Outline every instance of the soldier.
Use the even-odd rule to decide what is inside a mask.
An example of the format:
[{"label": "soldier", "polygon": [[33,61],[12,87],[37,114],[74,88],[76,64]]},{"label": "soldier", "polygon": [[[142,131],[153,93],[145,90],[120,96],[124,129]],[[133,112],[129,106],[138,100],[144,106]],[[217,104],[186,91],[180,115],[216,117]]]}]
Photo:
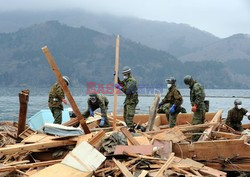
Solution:
[{"label": "soldier", "polygon": [[94,111],[99,108],[100,108],[101,112],[101,120],[99,124],[100,127],[109,127],[110,125],[109,121],[107,117],[107,111],[109,102],[106,96],[102,94],[98,94],[95,93],[91,94],[90,94],[87,102],[88,104],[88,109],[83,112],[85,113],[82,114],[84,118],[88,118],[90,116],[94,117]]},{"label": "soldier", "polygon": [[[54,124],[61,124],[62,122],[62,114],[63,106],[62,101],[65,104],[67,104],[67,102],[65,98],[64,92],[60,84],[59,83],[55,83],[55,84],[51,86],[49,94],[48,105],[53,115],[54,119]],[[69,78],[67,76],[63,76],[64,81],[65,81],[68,87],[69,84]]]},{"label": "soldier", "polygon": [[134,129],[134,124],[133,120],[135,112],[136,105],[137,105],[139,101],[138,98],[138,93],[137,82],[131,74],[131,68],[127,66],[125,66],[122,71],[123,76],[124,80],[121,81],[118,76],[118,84],[114,84],[116,88],[121,90],[126,96],[124,103],[124,119],[127,126],[131,132],[135,132]]},{"label": "soldier", "polygon": [[180,111],[181,113],[181,105],[183,101],[181,93],[179,91],[176,86],[176,79],[173,77],[169,77],[171,78],[166,79],[167,87],[168,87],[168,91],[166,95],[163,100],[159,103],[158,108],[158,113],[166,113],[166,116],[169,122],[169,127],[171,128],[175,126],[176,124],[176,118],[179,113]]},{"label": "soldier", "polygon": [[250,113],[244,108],[242,108],[242,101],[238,99],[237,98],[234,102],[234,108],[230,109],[228,112],[227,118],[226,120],[226,124],[232,128],[237,131],[243,131],[242,125],[241,122],[243,118],[244,115],[249,117],[248,118],[250,121]]},{"label": "soldier", "polygon": [[[184,78],[184,83],[187,85],[189,85],[190,91],[190,99],[192,108],[192,112],[194,112],[192,120],[192,125],[201,124],[203,124],[205,120],[205,112],[206,110],[204,101],[205,97],[205,94],[203,86],[192,78],[190,75],[186,75]],[[199,139],[200,135],[193,135],[192,138],[193,141],[197,141]],[[201,133],[201,131],[196,131],[196,133]]]}]

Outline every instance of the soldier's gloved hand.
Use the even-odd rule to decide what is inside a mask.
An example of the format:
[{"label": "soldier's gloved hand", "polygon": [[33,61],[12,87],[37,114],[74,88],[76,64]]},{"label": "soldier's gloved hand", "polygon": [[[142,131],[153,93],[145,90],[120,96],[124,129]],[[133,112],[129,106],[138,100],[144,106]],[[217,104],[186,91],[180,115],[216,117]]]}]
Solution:
[{"label": "soldier's gloved hand", "polygon": [[92,109],[90,108],[89,107],[90,116],[94,117],[94,113]]},{"label": "soldier's gloved hand", "polygon": [[158,109],[164,104],[160,103],[158,105]]},{"label": "soldier's gloved hand", "polygon": [[197,108],[197,105],[195,103],[192,107],[192,112],[196,112]]},{"label": "soldier's gloved hand", "polygon": [[65,98],[63,98],[62,101],[64,104],[67,104],[67,102]]},{"label": "soldier's gloved hand", "polygon": [[169,109],[170,114],[174,114],[175,112],[176,106],[177,105],[173,104],[170,109],[170,111]]},{"label": "soldier's gloved hand", "polygon": [[105,118],[103,117],[101,117],[101,120],[99,124],[100,127],[103,127],[105,122]]},{"label": "soldier's gloved hand", "polygon": [[115,84],[115,88],[119,89],[120,91],[123,87],[121,85],[117,84]]}]

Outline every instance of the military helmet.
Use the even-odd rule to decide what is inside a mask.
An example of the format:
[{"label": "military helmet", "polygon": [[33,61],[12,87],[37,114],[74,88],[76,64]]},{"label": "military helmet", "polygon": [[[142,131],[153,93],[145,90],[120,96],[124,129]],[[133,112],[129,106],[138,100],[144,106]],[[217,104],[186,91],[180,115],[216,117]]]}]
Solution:
[{"label": "military helmet", "polygon": [[88,95],[91,97],[96,97],[97,95],[97,93],[92,93]]},{"label": "military helmet", "polygon": [[235,99],[234,104],[237,105],[241,105],[242,103],[243,102],[239,99]]},{"label": "military helmet", "polygon": [[192,76],[188,75],[187,74],[184,78],[184,83],[187,85],[189,85],[192,80],[193,80]]},{"label": "military helmet", "polygon": [[175,84],[176,82],[176,81],[175,77],[170,77],[168,78],[164,81],[168,84]]},{"label": "military helmet", "polygon": [[131,73],[131,68],[127,66],[125,66],[126,67],[123,67],[122,72],[123,76],[125,74],[127,74]]},{"label": "military helmet", "polygon": [[67,84],[68,86],[70,81],[69,78],[70,77],[65,76],[61,77],[64,79]]}]

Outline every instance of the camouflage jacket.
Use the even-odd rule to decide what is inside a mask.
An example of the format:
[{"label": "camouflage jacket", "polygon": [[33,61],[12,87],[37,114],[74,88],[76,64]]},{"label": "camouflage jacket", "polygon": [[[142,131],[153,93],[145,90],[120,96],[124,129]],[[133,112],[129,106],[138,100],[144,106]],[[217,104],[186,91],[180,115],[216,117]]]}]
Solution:
[{"label": "camouflage jacket", "polygon": [[95,109],[100,108],[101,110],[101,116],[103,117],[107,117],[107,113],[108,105],[109,102],[106,96],[102,94],[97,94],[97,97],[96,102],[92,103],[90,100],[90,97],[87,102],[88,102],[88,109],[91,108],[91,109]]},{"label": "camouflage jacket", "polygon": [[242,108],[243,109],[238,109],[234,107],[235,108],[230,109],[228,112],[227,118],[226,120],[226,124],[228,125],[237,124],[241,124],[241,122],[243,118],[244,114],[245,116],[248,111],[246,109]]},{"label": "camouflage jacket", "polygon": [[63,109],[62,100],[64,98],[65,98],[64,92],[60,84],[59,83],[55,83],[50,89],[48,103],[49,101],[49,107],[52,108],[50,107],[55,107]]},{"label": "camouflage jacket", "polygon": [[123,88],[121,90],[126,96],[124,103],[125,104],[138,104],[139,100],[138,99],[138,92],[137,81],[131,76],[128,77],[128,78],[121,81],[120,80],[118,77],[118,82]]},{"label": "camouflage jacket", "polygon": [[205,94],[203,86],[199,83],[195,81],[194,80],[194,84],[191,86],[190,87],[190,97],[191,105],[193,106],[195,103],[197,106],[197,110],[205,110],[205,106],[204,102],[205,98]]},{"label": "camouflage jacket", "polygon": [[175,85],[173,85],[168,91],[168,92],[164,98],[161,102],[162,105],[166,103],[170,103],[171,105],[175,104],[177,107],[181,107],[179,106],[183,103],[183,99],[181,94]]}]

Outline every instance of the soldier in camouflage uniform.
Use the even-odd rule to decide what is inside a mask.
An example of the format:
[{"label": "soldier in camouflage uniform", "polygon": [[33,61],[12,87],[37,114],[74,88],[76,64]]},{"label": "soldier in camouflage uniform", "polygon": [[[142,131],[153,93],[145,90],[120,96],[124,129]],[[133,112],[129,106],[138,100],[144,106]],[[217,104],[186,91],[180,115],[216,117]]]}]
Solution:
[{"label": "soldier in camouflage uniform", "polygon": [[137,105],[139,101],[138,98],[138,93],[137,82],[131,74],[131,68],[130,68],[127,66],[125,66],[122,71],[123,76],[124,80],[121,81],[118,77],[118,84],[114,84],[116,88],[121,90],[126,96],[124,103],[124,119],[129,129],[129,131],[134,132],[134,124],[133,120],[135,112],[136,105]]},{"label": "soldier in camouflage uniform", "polygon": [[[201,124],[203,124],[205,120],[205,115],[206,109],[204,101],[205,97],[205,94],[203,86],[192,78],[190,75],[188,75],[184,77],[184,83],[187,85],[189,85],[190,91],[190,99],[192,108],[192,112],[194,112],[192,120],[192,125]],[[199,139],[200,135],[193,135],[192,138],[193,141],[197,141]],[[202,131],[197,131],[193,133],[202,133]]]},{"label": "soldier in camouflage uniform", "polygon": [[179,91],[176,86],[176,79],[173,77],[169,77],[171,78],[166,79],[167,87],[168,87],[168,91],[166,95],[163,100],[159,103],[158,108],[158,113],[166,113],[166,116],[168,120],[170,128],[174,127],[176,124],[176,118],[179,113],[181,110],[181,105],[183,101],[181,93]]},{"label": "soldier in camouflage uniform", "polygon": [[249,121],[250,119],[250,113],[244,108],[242,108],[242,104],[241,100],[237,99],[234,102],[234,108],[230,109],[228,112],[227,118],[226,120],[226,124],[232,128],[237,131],[243,131],[242,125],[241,122],[243,118],[244,115],[248,117]]},{"label": "soldier in camouflage uniform", "polygon": [[[59,83],[55,83],[50,89],[48,103],[48,105],[53,115],[54,119],[54,124],[61,124],[62,122],[62,112],[63,108],[62,101],[65,104],[67,104],[67,102],[65,98],[64,92],[60,84]],[[67,76],[63,76],[63,78],[67,85],[69,85],[69,78]]]},{"label": "soldier in camouflage uniform", "polygon": [[109,102],[106,96],[102,94],[98,94],[95,93],[91,94],[90,94],[87,102],[88,104],[88,109],[84,111],[82,115],[83,115],[84,118],[88,118],[89,116],[93,116],[94,118],[94,111],[99,108],[100,108],[101,112],[101,120],[99,124],[100,127],[106,127],[110,126],[109,119],[108,121],[107,115],[107,111]]}]

